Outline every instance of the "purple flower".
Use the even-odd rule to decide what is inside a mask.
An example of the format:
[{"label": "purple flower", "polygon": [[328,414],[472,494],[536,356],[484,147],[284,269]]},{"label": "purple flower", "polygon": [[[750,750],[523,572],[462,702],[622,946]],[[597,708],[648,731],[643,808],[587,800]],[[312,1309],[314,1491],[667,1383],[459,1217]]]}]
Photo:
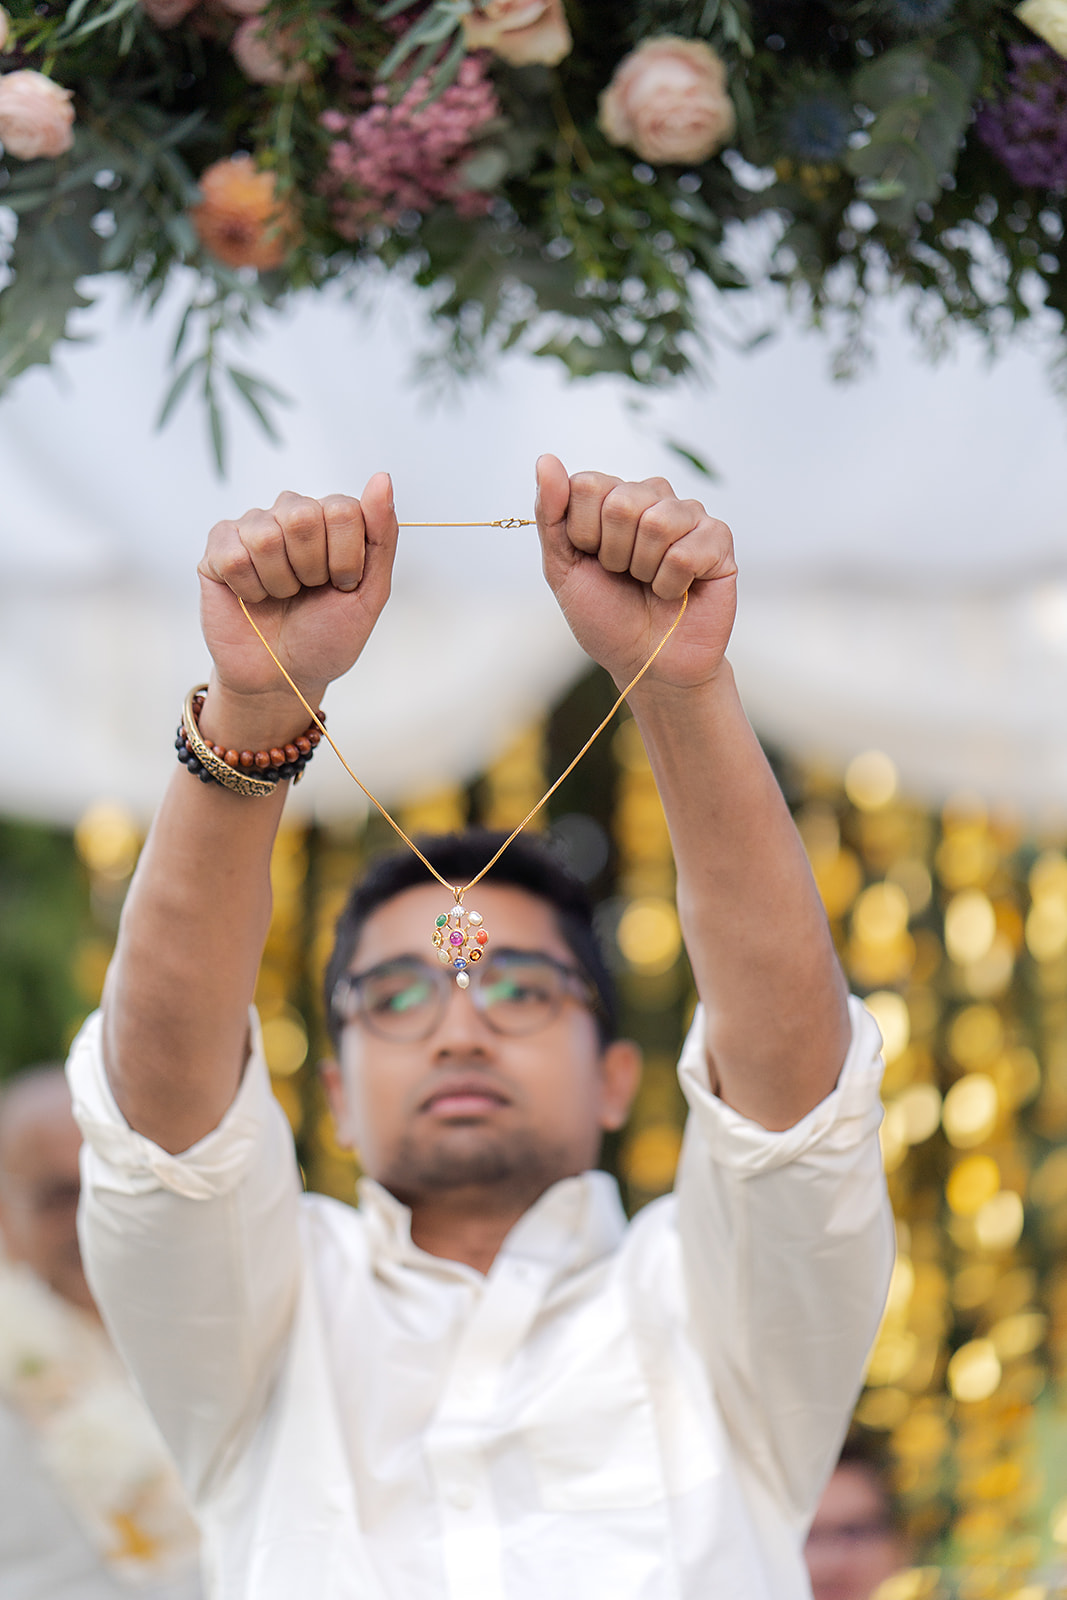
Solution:
[{"label": "purple flower", "polygon": [[464,217],[482,214],[488,209],[491,197],[466,183],[463,169],[476,134],[500,114],[499,104],[480,57],[468,57],[461,65],[456,80],[435,99],[427,100],[431,80],[420,77],[397,104],[390,106],[386,87],[375,88],[372,106],[356,116],[332,109],[322,116],[322,124],[335,138],[330,148],[326,192],[333,200],[334,223],[342,237],[354,239],[376,222],[392,223],[405,211],[424,212],[445,201]]},{"label": "purple flower", "polygon": [[1014,44],[1009,48],[1013,66],[1008,75],[1009,92],[999,101],[984,104],[976,120],[976,132],[1021,186],[1067,191],[1067,62],[1043,44]]}]

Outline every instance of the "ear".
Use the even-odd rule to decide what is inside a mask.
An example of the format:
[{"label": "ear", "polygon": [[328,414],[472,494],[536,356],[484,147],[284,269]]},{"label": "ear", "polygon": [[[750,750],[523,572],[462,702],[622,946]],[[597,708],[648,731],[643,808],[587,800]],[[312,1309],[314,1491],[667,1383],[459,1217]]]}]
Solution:
[{"label": "ear", "polygon": [[319,1072],[336,1128],[338,1143],[345,1148],[354,1150],[356,1144],[351,1114],[342,1071],[337,1061],[331,1057],[319,1062]]},{"label": "ear", "polygon": [[604,1131],[614,1131],[622,1127],[626,1121],[640,1081],[642,1066],[642,1055],[639,1046],[631,1040],[615,1040],[603,1051],[600,1062],[601,1090],[599,1124]]}]

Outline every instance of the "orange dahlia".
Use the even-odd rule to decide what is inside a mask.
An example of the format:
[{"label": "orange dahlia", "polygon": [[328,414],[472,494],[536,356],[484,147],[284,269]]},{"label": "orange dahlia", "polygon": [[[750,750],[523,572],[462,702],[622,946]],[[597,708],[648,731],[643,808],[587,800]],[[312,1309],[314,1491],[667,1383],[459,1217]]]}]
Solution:
[{"label": "orange dahlia", "polygon": [[300,231],[291,202],[277,198],[274,173],[257,170],[249,156],[241,155],[215,162],[203,172],[198,182],[203,200],[189,212],[202,245],[226,265],[234,268],[249,266],[265,271],[279,266],[292,249]]}]

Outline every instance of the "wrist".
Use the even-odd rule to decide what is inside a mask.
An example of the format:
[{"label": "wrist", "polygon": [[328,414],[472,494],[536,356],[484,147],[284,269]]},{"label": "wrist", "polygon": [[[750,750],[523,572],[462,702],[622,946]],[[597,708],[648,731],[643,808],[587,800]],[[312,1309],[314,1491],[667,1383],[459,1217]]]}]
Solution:
[{"label": "wrist", "polygon": [[[255,692],[240,691],[224,685],[213,672],[199,719],[201,735],[209,741],[229,748],[258,750],[283,745],[304,731],[309,720],[307,711],[291,690],[284,686]],[[313,709],[319,708],[326,686],[301,687]]]},{"label": "wrist", "polygon": [[[650,671],[628,694],[627,702],[636,715],[638,708],[669,716],[676,711],[683,716],[691,714],[692,707],[724,697],[735,697],[737,692],[732,668],[726,657],[722,657],[713,670],[705,677],[697,681],[686,683],[659,676]],[[626,680],[617,680],[620,690],[625,687]]]}]

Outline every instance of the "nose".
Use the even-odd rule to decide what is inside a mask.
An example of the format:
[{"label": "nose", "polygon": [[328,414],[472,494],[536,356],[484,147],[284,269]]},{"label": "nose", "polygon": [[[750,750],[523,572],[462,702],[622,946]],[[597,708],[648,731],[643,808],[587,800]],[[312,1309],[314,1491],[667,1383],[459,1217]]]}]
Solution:
[{"label": "nose", "polygon": [[487,1059],[492,1053],[494,1035],[473,1000],[471,990],[464,991],[452,980],[449,984],[449,994],[443,1016],[433,1037],[434,1057],[446,1061],[457,1057],[483,1056]]}]

